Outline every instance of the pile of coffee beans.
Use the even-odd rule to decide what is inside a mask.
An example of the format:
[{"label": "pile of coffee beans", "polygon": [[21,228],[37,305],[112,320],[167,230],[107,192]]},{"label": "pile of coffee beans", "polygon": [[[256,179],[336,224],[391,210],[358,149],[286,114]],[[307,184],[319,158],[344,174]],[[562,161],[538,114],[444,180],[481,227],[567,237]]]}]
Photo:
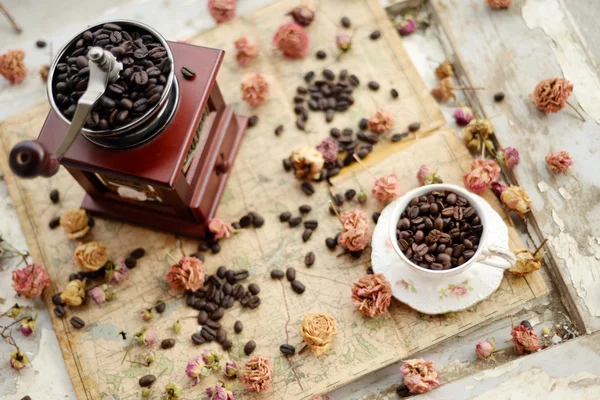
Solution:
[{"label": "pile of coffee beans", "polygon": [[287,222],[289,227],[293,228],[303,224],[305,230],[303,231],[302,238],[304,242],[308,241],[312,235],[314,231],[318,228],[318,221],[314,219],[303,220],[303,217],[311,211],[312,207],[308,205],[301,205],[299,208],[300,215],[295,217],[292,216],[291,212],[287,211],[282,212],[279,217],[280,222],[284,223]]},{"label": "pile of coffee beans", "polygon": [[65,53],[57,65],[52,84],[54,100],[63,115],[70,120],[75,113],[77,101],[87,89],[89,74],[88,60],[87,55],[91,47],[97,46],[109,51],[124,65],[117,81],[110,84],[104,94],[96,103],[85,124],[86,129],[105,130],[125,125],[139,117],[159,102],[166,85],[173,62],[168,58],[167,51],[156,37],[143,29],[132,25],[108,23],[96,29],[85,31]]},{"label": "pile of coffee beans", "polygon": [[429,194],[413,198],[402,214],[397,224],[397,233],[398,245],[408,259],[415,264],[423,268],[434,270],[446,270],[460,266],[473,257],[477,249],[483,230],[480,218],[466,198],[451,191],[433,191]]},{"label": "pile of coffee beans", "polygon": [[288,267],[284,274],[283,270],[276,269],[272,270],[270,274],[271,278],[279,280],[285,276],[288,281],[290,282],[292,290],[298,294],[303,294],[306,288],[305,285],[296,279],[296,270],[292,267]]}]

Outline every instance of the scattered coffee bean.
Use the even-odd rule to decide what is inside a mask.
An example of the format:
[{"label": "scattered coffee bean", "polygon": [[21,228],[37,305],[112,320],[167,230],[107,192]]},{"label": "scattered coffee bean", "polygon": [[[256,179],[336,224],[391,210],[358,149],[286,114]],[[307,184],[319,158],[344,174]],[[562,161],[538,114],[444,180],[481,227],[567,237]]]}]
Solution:
[{"label": "scattered coffee bean", "polygon": [[264,223],[265,221],[263,217],[254,212],[253,213],[252,212],[253,216],[252,224],[257,228],[258,228],[265,224]]},{"label": "scattered coffee bean", "polygon": [[280,347],[281,354],[282,353],[286,355],[291,355],[295,354],[296,350],[294,346],[287,344],[282,344]]},{"label": "scattered coffee bean", "polygon": [[395,99],[399,97],[399,92],[395,89],[391,89],[390,91],[391,97]]},{"label": "scattered coffee bean", "polygon": [[295,280],[296,274],[296,272],[294,268],[293,267],[289,267],[286,271],[286,276],[287,280],[291,282]]},{"label": "scattered coffee bean", "polygon": [[60,217],[55,217],[50,220],[49,224],[48,224],[50,229],[54,229],[58,227],[60,224]]},{"label": "scattered coffee bean", "polygon": [[231,340],[227,339],[221,345],[223,350],[226,351],[230,350],[233,346],[233,342]]},{"label": "scattered coffee bean", "polygon": [[221,248],[221,246],[217,243],[216,243],[211,246],[211,250],[213,254],[218,254],[220,252]]},{"label": "scattered coffee bean", "polygon": [[254,115],[248,119],[247,127],[254,127],[258,122],[258,116]]},{"label": "scattered coffee bean", "polygon": [[220,328],[217,332],[216,339],[217,343],[221,344],[225,342],[226,339],[227,341],[227,333],[224,328]]},{"label": "scattered coffee bean", "polygon": [[410,392],[410,391],[406,385],[402,384],[396,388],[396,394],[401,398],[407,397],[412,394]]},{"label": "scattered coffee bean", "polygon": [[166,309],[166,305],[163,301],[159,301],[155,306],[155,310],[160,314],[162,314]]},{"label": "scattered coffee bean", "polygon": [[244,347],[244,353],[248,356],[253,353],[256,347],[256,343],[252,340],[249,340]]},{"label": "scattered coffee bean", "polygon": [[309,196],[315,193],[315,190],[312,184],[308,182],[304,182],[301,184],[301,188],[304,193]]},{"label": "scattered coffee bean", "polygon": [[320,50],[316,52],[316,57],[321,60],[326,58],[326,53],[324,51]]},{"label": "scattered coffee bean", "polygon": [[309,229],[316,230],[318,226],[318,221],[314,220],[305,220],[303,224],[305,228]]},{"label": "scattered coffee bean", "polygon": [[361,83],[356,75],[350,75],[348,79],[349,83],[353,86],[355,87],[359,85]]},{"label": "scattered coffee bean", "polygon": [[51,299],[53,304],[56,306],[61,305],[63,304],[62,299],[60,293],[56,293],[58,294],[53,295]]},{"label": "scattered coffee bean", "polygon": [[299,208],[300,213],[305,214],[309,213],[312,209],[313,208],[309,205],[301,205]]},{"label": "scattered coffee bean", "polygon": [[125,261],[125,264],[127,268],[132,269],[136,267],[137,263],[137,259],[132,257],[127,257]]},{"label": "scattered coffee bean", "polygon": [[270,274],[272,279],[282,279],[284,275],[284,272],[278,269],[274,269],[276,270],[272,270]]},{"label": "scattered coffee bean", "polygon": [[341,135],[341,131],[337,128],[332,128],[330,131],[330,135],[335,138],[339,138]]},{"label": "scattered coffee bean", "polygon": [[136,259],[140,259],[140,258],[144,257],[145,253],[145,249],[143,248],[137,248],[130,253],[130,256]]},{"label": "scattered coffee bean", "polygon": [[206,342],[205,338],[201,335],[202,334],[197,332],[193,334],[192,334],[191,338],[192,342],[196,345],[200,345],[205,343]]},{"label": "scattered coffee bean", "polygon": [[75,316],[71,318],[70,321],[71,324],[74,328],[79,329],[83,328],[85,326],[85,322],[80,318],[76,316]]},{"label": "scattered coffee bean", "polygon": [[398,133],[391,135],[391,141],[395,143],[396,142],[400,141],[403,137],[402,134]]},{"label": "scattered coffee bean", "polygon": [[303,242],[307,242],[310,238],[312,236],[313,230],[311,229],[305,229],[305,230],[302,235],[302,238]]},{"label": "scattered coffee bean", "polygon": [[52,191],[51,189],[49,196],[52,203],[58,203],[60,199],[59,191],[57,189],[53,189]]},{"label": "scattered coffee bean", "polygon": [[374,274],[374,271],[372,267],[368,267],[366,271],[367,274],[370,275]]},{"label": "scattered coffee bean", "polygon": [[169,338],[170,339],[165,339],[161,341],[161,343],[160,347],[163,349],[169,349],[174,347],[176,343],[175,339]]},{"label": "scattered coffee bean", "polygon": [[365,118],[361,118],[358,125],[360,129],[364,131],[365,130],[368,128],[368,120]]},{"label": "scattered coffee bean", "polygon": [[352,200],[355,196],[356,194],[356,190],[352,189],[348,189],[345,193],[344,196],[348,201]]},{"label": "scattered coffee bean", "polygon": [[196,75],[194,70],[189,67],[183,66],[180,71],[183,77],[187,80],[192,80],[194,79]]},{"label": "scattered coffee bean", "polygon": [[142,377],[141,377],[138,382],[140,387],[148,387],[152,385],[156,380],[156,377],[153,375],[146,375]]},{"label": "scattered coffee bean", "polygon": [[308,83],[310,83],[314,77],[315,75],[316,74],[312,71],[311,71],[306,74],[305,73],[304,80]]},{"label": "scattered coffee bean", "polygon": [[374,212],[372,215],[372,219],[374,223],[377,223],[380,216],[380,213],[378,212]]},{"label": "scattered coffee bean", "polygon": [[418,122],[413,122],[415,123],[411,123],[408,127],[409,132],[415,132],[419,130],[421,126],[422,125]]},{"label": "scattered coffee bean", "polygon": [[315,261],[315,254],[312,252],[308,252],[305,256],[304,262],[307,267],[309,267],[313,265]]},{"label": "scattered coffee bean", "polygon": [[502,92],[499,92],[494,95],[494,99],[496,102],[500,102],[504,100],[505,96],[506,95]]},{"label": "scattered coffee bean", "polygon": [[287,222],[291,217],[291,213],[287,211],[285,211],[280,214],[279,218],[281,222]]},{"label": "scattered coffee bean", "polygon": [[341,25],[345,28],[349,28],[351,25],[351,20],[347,17],[342,17],[341,20]]},{"label": "scattered coffee bean", "polygon": [[95,226],[95,220],[92,215],[88,215],[88,226],[91,228]]},{"label": "scattered coffee bean", "polygon": [[250,214],[248,214],[244,216],[239,220],[240,227],[245,228],[249,226],[253,223],[253,216]]},{"label": "scattered coffee bean", "polygon": [[291,282],[291,286],[295,293],[302,294],[305,290],[305,286],[300,281],[296,280],[295,280]]},{"label": "scattered coffee bean", "polygon": [[379,90],[380,86],[378,82],[374,81],[370,81],[368,84],[369,89],[375,91]]},{"label": "scattered coffee bean", "polygon": [[43,48],[46,47],[47,43],[45,40],[37,40],[36,42],[36,46],[39,48]]},{"label": "scattered coffee bean", "polygon": [[215,321],[219,321],[224,315],[224,311],[221,309],[219,309],[211,313],[210,318],[211,320]]},{"label": "scattered coffee bean", "polygon": [[28,395],[27,395],[23,397],[22,396],[21,400],[32,400],[30,396]]},{"label": "scattered coffee bean", "polygon": [[250,283],[252,284],[248,285],[248,291],[254,295],[256,295],[260,292],[260,288],[258,284],[254,283]]},{"label": "scattered coffee bean", "polygon": [[521,321],[520,325],[521,325],[528,329],[533,329],[533,328],[530,322],[526,320],[522,320],[524,321]]},{"label": "scattered coffee bean", "polygon": [[235,333],[241,333],[243,330],[243,323],[239,320],[234,323],[234,329]]},{"label": "scattered coffee bean", "polygon": [[327,247],[331,250],[335,249],[337,245],[337,241],[333,238],[326,238],[325,242]]},{"label": "scattered coffee bean", "polygon": [[212,328],[208,327],[210,326],[204,325],[206,326],[203,326],[201,331],[200,334],[204,339],[208,341],[212,341],[215,340],[216,336],[216,331]]},{"label": "scattered coffee bean", "polygon": [[280,136],[283,131],[284,131],[284,127],[283,125],[279,125],[275,130],[274,132],[276,136]]},{"label": "scattered coffee bean", "polygon": [[381,36],[381,32],[378,30],[374,30],[370,35],[370,39],[372,40],[376,40],[380,38]]},{"label": "scattered coffee bean", "polygon": [[66,311],[64,307],[64,306],[59,304],[59,305],[56,306],[53,311],[56,317],[57,316],[58,318],[62,318],[66,315]]},{"label": "scattered coffee bean", "polygon": [[288,225],[291,227],[295,227],[299,225],[302,221],[302,217],[293,217],[295,218],[290,218],[288,221]]},{"label": "scattered coffee bean", "polygon": [[202,261],[205,261],[205,257],[202,253],[196,252],[191,254],[190,253],[190,257],[193,257],[198,259]]}]

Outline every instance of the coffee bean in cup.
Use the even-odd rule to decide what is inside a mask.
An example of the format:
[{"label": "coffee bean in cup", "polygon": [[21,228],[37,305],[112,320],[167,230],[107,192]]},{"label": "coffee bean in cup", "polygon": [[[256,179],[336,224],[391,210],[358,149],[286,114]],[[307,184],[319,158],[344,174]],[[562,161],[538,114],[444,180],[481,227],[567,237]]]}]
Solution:
[{"label": "coffee bean in cup", "polygon": [[466,198],[448,190],[435,190],[427,194],[413,198],[401,215],[396,230],[398,245],[406,257],[413,263],[423,268],[433,270],[445,270],[457,267],[463,264],[473,257],[478,247],[483,230],[479,216]]}]

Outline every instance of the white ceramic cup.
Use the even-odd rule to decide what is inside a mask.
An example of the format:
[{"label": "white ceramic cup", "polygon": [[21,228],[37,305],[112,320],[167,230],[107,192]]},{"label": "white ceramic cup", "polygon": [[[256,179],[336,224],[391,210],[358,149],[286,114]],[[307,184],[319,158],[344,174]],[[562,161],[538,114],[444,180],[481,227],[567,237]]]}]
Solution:
[{"label": "white ceramic cup", "polygon": [[[487,241],[489,228],[488,228],[486,215],[478,204],[477,196],[458,186],[447,184],[433,184],[420,187],[407,192],[398,203],[394,207],[390,221],[389,231],[390,239],[394,249],[404,263],[405,262],[413,270],[424,275],[438,278],[451,276],[459,274],[477,262],[492,267],[503,269],[511,268],[517,261],[514,255],[510,250],[497,246],[487,246]],[[402,213],[413,198],[422,196],[437,190],[442,190],[451,191],[467,199],[470,206],[474,208],[481,221],[483,228],[478,247],[475,253],[468,261],[457,267],[445,270],[432,270],[420,267],[409,260],[400,249],[396,234],[397,224]]]}]

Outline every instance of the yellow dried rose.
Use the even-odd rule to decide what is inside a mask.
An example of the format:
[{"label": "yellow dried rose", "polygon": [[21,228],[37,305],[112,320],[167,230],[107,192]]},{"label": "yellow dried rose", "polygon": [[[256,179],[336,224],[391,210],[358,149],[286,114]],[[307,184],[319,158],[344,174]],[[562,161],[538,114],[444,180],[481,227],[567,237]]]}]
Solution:
[{"label": "yellow dried rose", "polygon": [[509,269],[510,272],[519,276],[539,270],[541,267],[543,256],[544,258],[544,253],[541,251],[534,255],[532,251],[525,249],[524,250],[520,250],[515,253],[516,259],[517,260],[514,266]]},{"label": "yellow dried rose", "polygon": [[60,224],[63,228],[70,239],[77,239],[83,237],[88,232],[90,228],[88,225],[88,218],[85,210],[81,209],[71,209],[66,212],[60,219]]},{"label": "yellow dried rose", "polygon": [[445,78],[454,76],[454,72],[453,67],[449,60],[446,60],[443,62],[436,68],[435,73],[438,78],[440,80]]},{"label": "yellow dried rose", "polygon": [[431,93],[438,101],[445,102],[451,98],[456,100],[456,94],[455,96],[453,82],[451,77],[447,77],[440,80],[440,84],[432,89]]},{"label": "yellow dried rose", "polygon": [[324,162],[324,158],[321,152],[319,152],[316,148],[305,146],[296,151],[292,152],[291,157],[291,161],[295,169],[296,177],[299,179],[308,179],[306,178],[318,179],[323,168]]},{"label": "yellow dried rose", "polygon": [[107,263],[108,259],[106,245],[100,242],[91,242],[77,246],[75,251],[74,258],[80,268],[86,271],[97,271]]},{"label": "yellow dried rose", "polygon": [[62,292],[60,296],[63,303],[70,306],[75,307],[79,306],[82,304],[85,297],[85,282],[76,279],[69,282],[65,288]]},{"label": "yellow dried rose", "polygon": [[494,129],[490,121],[486,119],[473,118],[469,123],[463,130],[463,139],[466,145],[471,148],[478,148],[480,139],[487,140],[490,135],[494,134]]},{"label": "yellow dried rose", "polygon": [[501,197],[501,201],[505,204],[508,209],[516,212],[521,218],[525,218],[525,214],[530,211],[531,201],[527,193],[519,186],[511,185],[502,192]]},{"label": "yellow dried rose", "polygon": [[330,349],[333,343],[334,338],[338,333],[335,320],[332,318],[324,314],[314,313],[306,313],[306,314],[300,325],[300,333],[306,343],[311,349],[316,356],[320,356]]}]

